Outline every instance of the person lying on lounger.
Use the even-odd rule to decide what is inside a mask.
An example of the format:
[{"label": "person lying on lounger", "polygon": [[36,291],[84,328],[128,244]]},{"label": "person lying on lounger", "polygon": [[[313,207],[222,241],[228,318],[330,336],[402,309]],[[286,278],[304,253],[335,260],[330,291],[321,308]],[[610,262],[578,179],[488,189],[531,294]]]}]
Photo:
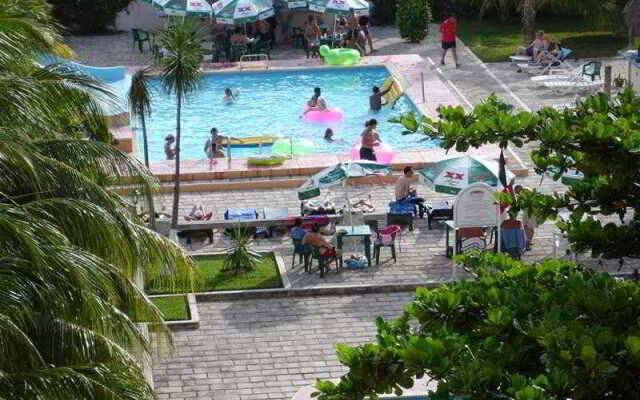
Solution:
[{"label": "person lying on lounger", "polygon": [[186,221],[204,221],[209,220],[212,216],[212,212],[207,212],[202,204],[198,205],[194,205],[189,215],[184,217]]}]

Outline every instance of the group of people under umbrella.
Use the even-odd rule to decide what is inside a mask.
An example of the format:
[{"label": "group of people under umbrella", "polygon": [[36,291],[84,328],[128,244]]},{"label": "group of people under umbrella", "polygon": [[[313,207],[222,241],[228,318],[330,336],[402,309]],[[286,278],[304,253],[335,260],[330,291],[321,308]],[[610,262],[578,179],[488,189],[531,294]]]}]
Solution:
[{"label": "group of people under umbrella", "polygon": [[[368,27],[369,2],[365,0],[220,0],[216,1],[210,0],[143,0],[164,14],[170,16],[194,17],[215,19],[216,24],[244,26],[245,30],[248,24],[257,23],[268,20],[273,21],[276,13],[288,16],[295,12],[329,13],[334,15],[334,20],[331,36],[334,36],[336,32],[349,31],[354,38],[353,43],[359,43],[357,47],[364,47],[364,41],[369,38]],[[306,22],[302,34],[304,43],[308,44],[315,39],[319,39],[320,31],[316,32],[312,29],[315,25]],[[346,18],[355,19],[355,15],[367,17],[367,24],[360,28],[360,23],[355,23],[359,28],[356,33],[353,21],[347,22]],[[282,33],[286,38],[290,37],[288,18],[282,17],[281,22]],[[358,41],[359,36],[363,36],[362,41]],[[364,48],[359,49],[364,54]]]},{"label": "group of people under umbrella", "polygon": [[[516,176],[506,168],[503,162],[488,159],[481,157],[465,156],[443,160],[417,172],[419,180],[435,192],[456,195],[470,185],[477,183],[483,183],[497,190],[508,191],[516,195],[521,190],[527,190],[517,185],[513,192],[512,186]],[[391,167],[373,162],[365,161],[352,161],[339,164],[328,168],[318,173],[305,182],[298,191],[298,196],[301,200],[319,196],[321,190],[332,186],[341,185],[345,186],[345,194],[348,212],[351,216],[351,202],[349,198],[349,179],[368,176],[387,175],[391,173]],[[415,202],[418,207],[424,200],[417,196],[417,192],[409,183],[413,181],[414,173],[412,167],[405,167],[403,176],[397,180],[395,189],[396,201],[406,201]],[[522,223],[529,244],[534,235],[535,219],[524,214]]]}]

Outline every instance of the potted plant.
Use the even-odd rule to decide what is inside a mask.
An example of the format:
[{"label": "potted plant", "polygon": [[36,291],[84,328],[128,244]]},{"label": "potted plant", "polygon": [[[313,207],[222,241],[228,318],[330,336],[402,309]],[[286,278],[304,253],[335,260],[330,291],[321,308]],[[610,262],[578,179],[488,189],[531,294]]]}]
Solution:
[{"label": "potted plant", "polygon": [[613,80],[614,86],[617,88],[622,88],[624,85],[626,81],[627,80],[623,78],[621,74],[618,74]]}]

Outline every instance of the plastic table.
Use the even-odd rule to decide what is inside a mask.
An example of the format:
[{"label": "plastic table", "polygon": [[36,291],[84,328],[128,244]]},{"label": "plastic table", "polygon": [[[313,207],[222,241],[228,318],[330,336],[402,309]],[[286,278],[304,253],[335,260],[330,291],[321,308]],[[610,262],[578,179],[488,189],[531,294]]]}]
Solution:
[{"label": "plastic table", "polygon": [[[343,245],[343,241],[345,237],[364,237],[364,252],[368,262],[368,267],[371,267],[371,237],[372,233],[370,227],[367,225],[336,225],[337,241],[337,248],[342,251]],[[340,268],[342,268],[342,255],[340,258]]]}]

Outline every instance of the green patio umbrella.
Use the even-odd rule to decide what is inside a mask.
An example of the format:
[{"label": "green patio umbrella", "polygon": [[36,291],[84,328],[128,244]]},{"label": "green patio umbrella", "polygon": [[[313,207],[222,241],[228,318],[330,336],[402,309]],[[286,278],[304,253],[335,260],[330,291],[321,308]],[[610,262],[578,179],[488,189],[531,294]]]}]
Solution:
[{"label": "green patio umbrella", "polygon": [[582,182],[584,178],[584,174],[574,169],[573,170],[569,170],[565,173],[562,175],[560,180],[564,185],[571,186],[577,183],[578,183]]},{"label": "green patio umbrella", "polygon": [[266,19],[274,15],[274,11],[273,0],[220,0],[212,4],[214,17],[218,23],[234,25],[235,24],[243,24]]},{"label": "green patio umbrella", "polygon": [[345,194],[350,216],[351,214],[351,204],[349,198],[349,190],[346,184],[349,178],[362,177],[376,175],[390,175],[391,169],[389,166],[373,162],[365,161],[350,161],[341,163],[325,169],[314,175],[301,186],[298,191],[298,197],[301,201],[320,196],[320,189],[342,184],[346,187]]},{"label": "green patio umbrella", "polygon": [[308,0],[308,7],[310,11],[322,13],[332,13],[348,17],[354,12],[361,14],[369,14],[369,3],[364,0]]},{"label": "green patio umbrella", "polygon": [[288,9],[295,9],[306,8],[308,4],[307,5],[307,0],[287,0],[283,2],[286,4],[286,5]]},{"label": "green patio umbrella", "polygon": [[162,10],[165,14],[173,16],[178,16],[207,17],[211,18],[212,14],[212,6],[205,0],[143,0]]},{"label": "green patio umbrella", "polygon": [[[475,156],[463,156],[465,157],[452,158],[440,161],[424,169],[418,171],[419,178],[436,192],[450,194],[457,194],[468,185],[479,182],[488,184],[493,187],[501,187],[499,180],[499,162],[497,161]],[[515,175],[509,171],[506,171],[506,180],[509,185],[515,180]]]}]

